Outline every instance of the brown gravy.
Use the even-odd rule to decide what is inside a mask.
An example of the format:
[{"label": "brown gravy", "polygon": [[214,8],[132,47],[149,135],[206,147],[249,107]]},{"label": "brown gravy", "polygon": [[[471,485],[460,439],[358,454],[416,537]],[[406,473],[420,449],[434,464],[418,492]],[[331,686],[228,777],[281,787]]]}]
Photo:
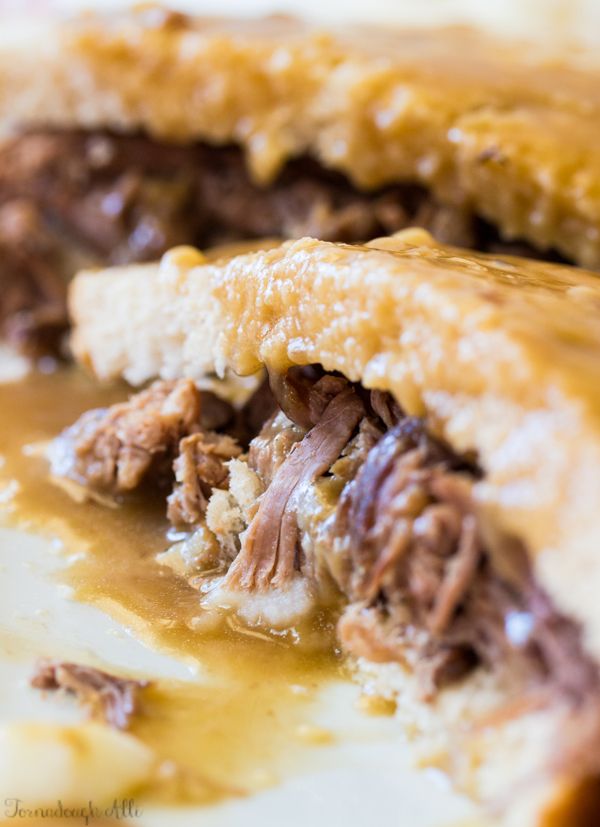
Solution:
[{"label": "brown gravy", "polygon": [[102,387],[73,367],[48,375],[34,374],[17,383],[0,384],[0,488],[14,480],[19,487],[0,513],[6,521],[63,540],[67,551],[86,551],[64,573],[79,600],[98,606],[123,623],[141,639],[192,664],[196,662],[205,678],[190,683],[156,680],[144,695],[142,712],[134,722],[131,730],[154,749],[163,763],[162,781],[152,787],[151,797],[169,801],[213,801],[229,795],[242,795],[275,782],[283,773],[293,770],[321,738],[310,738],[311,708],[318,687],[340,673],[340,665],[333,654],[331,621],[320,617],[318,633],[309,637],[313,644],[298,645],[237,629],[230,621],[202,625],[196,592],[171,571],[155,562],[154,555],[167,547],[164,497],[153,501],[144,496],[113,510],[94,503],[77,504],[48,480],[45,460],[22,449],[26,446],[48,440],[88,408],[108,405],[127,396],[125,385]]}]

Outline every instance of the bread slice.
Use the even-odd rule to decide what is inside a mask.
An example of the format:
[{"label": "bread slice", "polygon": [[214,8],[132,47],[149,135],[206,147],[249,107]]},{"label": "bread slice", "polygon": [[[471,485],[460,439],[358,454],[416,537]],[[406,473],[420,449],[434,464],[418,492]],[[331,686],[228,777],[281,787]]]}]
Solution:
[{"label": "bread slice", "polygon": [[[582,648],[596,669],[600,659],[600,554],[600,397],[597,390],[600,365],[600,284],[592,272],[513,258],[494,258],[438,245],[425,232],[418,229],[356,247],[303,239],[268,250],[210,263],[190,247],[171,250],[160,264],[80,274],[72,285],[70,303],[74,324],[73,349],[78,359],[103,379],[121,376],[136,384],[155,376],[199,378],[210,373],[252,374],[264,365],[274,374],[284,374],[290,367],[317,364],[367,388],[390,392],[407,414],[424,418],[431,432],[462,456],[475,456],[483,474],[472,489],[478,512],[496,534],[517,539],[526,550],[532,573],[556,608],[580,629]],[[478,669],[462,682],[423,703],[410,664],[376,664],[359,658],[359,672],[368,683],[400,697],[401,714],[429,759],[450,770],[461,786],[502,814],[503,823],[514,825],[586,824],[582,812],[599,813],[598,783],[593,772],[553,760],[558,751],[567,749],[563,737],[570,714],[558,706],[529,709],[513,683],[519,678]],[[590,720],[588,758],[598,755],[600,745]]]},{"label": "bread slice", "polygon": [[444,204],[457,205],[492,223],[504,239],[524,239],[540,250],[554,249],[583,266],[600,267],[600,198],[595,184],[600,176],[600,152],[597,141],[600,101],[597,67],[584,54],[557,54],[523,43],[508,44],[467,29],[398,30],[361,27],[323,31],[283,16],[256,21],[202,19],[148,7],[124,14],[90,15],[60,24],[23,26],[17,31],[6,27],[0,40],[0,121],[4,129],[106,130],[118,133],[143,133],[169,142],[243,146],[253,178],[264,185],[274,180],[287,160],[307,155],[327,169],[341,172],[362,190],[400,183],[422,185]]}]

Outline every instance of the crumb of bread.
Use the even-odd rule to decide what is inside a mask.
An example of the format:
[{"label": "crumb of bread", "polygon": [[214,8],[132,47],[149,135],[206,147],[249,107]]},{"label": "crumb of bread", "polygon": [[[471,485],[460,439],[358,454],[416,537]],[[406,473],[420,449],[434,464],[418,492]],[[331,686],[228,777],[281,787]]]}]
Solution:
[{"label": "crumb of bread", "polygon": [[181,541],[176,543],[167,550],[158,554],[156,558],[159,563],[169,567],[177,574],[183,576],[188,576],[214,565],[221,553],[221,549],[213,532],[206,525],[199,525],[190,536]]},{"label": "crumb of bread", "polygon": [[237,502],[239,506],[246,523],[249,523],[256,511],[259,498],[264,491],[264,486],[258,475],[249,467],[247,463],[239,459],[233,459],[228,463],[229,473],[229,489],[233,497]]},{"label": "crumb of bread", "polygon": [[231,535],[238,536],[245,527],[245,523],[240,506],[233,496],[229,491],[219,490],[214,490],[208,503],[206,514],[207,525],[215,534],[219,538],[223,540],[227,539]]},{"label": "crumb of bread", "polygon": [[256,473],[249,468],[247,462],[235,458],[228,463],[229,473],[229,491],[214,489],[208,503],[206,515],[207,524],[217,537],[231,544],[247,526],[256,510],[257,502],[264,489],[262,482]]},{"label": "crumb of bread", "polygon": [[275,588],[251,593],[223,586],[223,577],[216,581],[214,585],[205,595],[202,602],[203,608],[213,608],[235,612],[239,618],[250,626],[257,626],[273,629],[289,629],[312,613],[317,605],[316,597],[310,583],[298,573],[285,588]]}]

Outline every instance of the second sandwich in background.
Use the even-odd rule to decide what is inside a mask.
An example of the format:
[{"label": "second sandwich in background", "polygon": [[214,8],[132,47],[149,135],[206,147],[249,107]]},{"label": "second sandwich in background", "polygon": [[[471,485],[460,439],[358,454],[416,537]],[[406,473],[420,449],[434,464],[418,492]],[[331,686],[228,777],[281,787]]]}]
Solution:
[{"label": "second sandwich in background", "polygon": [[522,43],[507,43],[467,29],[390,30],[342,27],[328,32],[284,17],[250,21],[196,18],[154,7],[129,13],[87,16],[51,25],[28,24],[13,34],[7,28],[0,47],[0,248],[3,260],[0,323],[3,334],[32,354],[59,348],[66,327],[65,282],[79,267],[152,260],[177,243],[209,244],[260,237],[299,237],[307,234],[333,241],[358,242],[412,225],[426,226],[439,241],[485,251],[515,251],[532,256],[559,257],[589,267],[600,267],[600,154],[597,143],[600,115],[597,72]]}]

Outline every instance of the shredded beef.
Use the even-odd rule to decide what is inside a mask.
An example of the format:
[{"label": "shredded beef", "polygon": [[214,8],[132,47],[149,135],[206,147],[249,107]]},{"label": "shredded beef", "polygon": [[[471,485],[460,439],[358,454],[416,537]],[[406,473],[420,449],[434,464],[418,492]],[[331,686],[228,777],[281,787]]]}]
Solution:
[{"label": "shredded beef", "polygon": [[[441,242],[482,250],[502,250],[502,244],[494,230],[461,206],[441,205],[425,189],[407,183],[370,192],[357,190],[348,179],[305,157],[290,162],[272,184],[263,188],[251,180],[240,148],[193,144],[187,146],[163,143],[144,136],[77,131],[43,131],[26,133],[0,147],[0,207],[28,212],[26,233],[32,243],[5,238],[0,226],[1,276],[0,323],[23,348],[38,351],[55,345],[66,328],[65,285],[69,277],[84,263],[97,265],[157,259],[167,248],[184,243],[205,246],[222,242],[264,237],[294,238],[309,235],[330,241],[360,242],[410,226],[424,226]],[[527,245],[520,245],[520,253],[536,255]]]},{"label": "shredded beef", "polygon": [[[327,472],[342,491],[329,531],[331,540],[328,569],[350,602],[338,628],[344,648],[373,660],[404,660],[411,649],[425,698],[432,698],[439,690],[467,675],[478,663],[494,669],[515,665],[529,676],[530,682],[581,705],[600,692],[599,668],[584,654],[579,627],[558,613],[533,578],[525,551],[515,539],[498,538],[491,548],[484,539],[472,489],[483,474],[471,456],[459,456],[429,432],[423,419],[406,416],[391,395],[378,391],[368,392],[338,375],[325,373],[319,366],[292,369],[284,376],[270,375],[270,385],[279,408],[250,443],[248,462],[267,488],[226,580],[230,586],[252,590],[286,585],[297,570],[311,571],[299,539],[298,510],[304,489]],[[213,477],[210,486],[227,485],[224,468],[221,478]]]},{"label": "shredded beef", "polygon": [[[451,642],[471,646],[483,663],[491,667],[517,661],[539,685],[559,694],[578,707],[598,697],[600,690],[600,679],[597,666],[587,655],[583,647],[581,631],[577,624],[556,610],[549,598],[535,581],[528,569],[519,587],[509,584],[498,575],[490,561],[486,560],[454,627],[450,627],[446,635]],[[504,549],[504,554],[524,556],[524,550],[511,544]]]},{"label": "shredded beef", "polygon": [[174,469],[176,482],[174,490],[168,499],[167,517],[174,526],[193,525],[199,523],[205,512],[213,488],[226,488],[229,476],[226,462],[242,453],[239,444],[229,436],[210,432],[201,432],[186,437],[179,442],[178,455],[174,462]]},{"label": "shredded beef", "polygon": [[[337,517],[337,532],[348,535],[352,559],[351,582],[346,585],[347,590],[359,600],[369,600],[379,593],[387,578],[394,575],[408,551],[413,538],[413,523],[421,516],[420,522],[416,522],[415,540],[424,550],[427,560],[421,564],[421,555],[415,555],[417,561],[411,565],[408,573],[419,607],[430,607],[438,585],[436,574],[443,568],[444,560],[451,548],[462,523],[456,518],[454,527],[448,519],[440,532],[438,523],[445,516],[438,511],[429,514],[426,507],[429,503],[428,488],[434,473],[441,473],[453,460],[446,449],[426,435],[422,421],[414,418],[405,418],[386,433],[368,455],[355,480],[349,483],[342,496]],[[430,470],[437,465],[436,472]]]},{"label": "shredded beef", "polygon": [[484,532],[473,490],[482,473],[471,456],[460,456],[429,433],[425,420],[406,416],[390,394],[366,390],[340,376],[315,367],[291,369],[285,377],[270,376],[271,394],[265,385],[240,412],[210,393],[200,393],[191,381],[157,382],[125,403],[86,413],[54,442],[53,473],[111,494],[130,491],[146,481],[174,483],[167,514],[177,527],[202,523],[212,491],[229,487],[228,461],[241,455],[244,446],[232,435],[243,431],[248,436],[275,403],[278,408],[249,443],[247,462],[265,487],[225,582],[230,587],[252,591],[287,586],[298,571],[310,577],[316,565],[301,542],[300,527],[313,482],[327,474],[329,491],[342,492],[324,531],[331,543],[324,562],[350,605],[338,625],[345,649],[375,660],[404,660],[409,650],[415,655],[425,697],[432,697],[444,686],[464,676],[478,664],[495,669],[515,667],[529,676],[529,684],[556,693],[578,707],[600,696],[600,678],[597,665],[585,655],[580,627],[557,611],[533,577],[527,554],[518,540]]},{"label": "shredded beef", "polygon": [[80,703],[86,708],[91,717],[101,719],[111,726],[120,729],[126,729],[132,716],[138,711],[139,691],[148,686],[148,682],[120,678],[92,667],[71,663],[43,660],[38,663],[35,673],[31,679],[31,686],[46,691],[64,690],[75,695]]},{"label": "shredded beef", "polygon": [[[262,499],[258,510],[250,525],[241,549],[227,576],[230,585],[250,589],[264,589],[270,586],[286,586],[298,567],[299,535],[296,511],[298,495],[302,489],[327,471],[338,457],[354,432],[364,414],[364,406],[359,396],[347,382],[337,385],[337,393],[327,402],[327,392],[314,394],[323,400],[324,407],[318,421],[292,449],[279,467]],[[329,380],[326,385],[331,388]]]},{"label": "shredded beef", "polygon": [[[212,492],[229,486],[228,462],[244,449],[231,434],[252,432],[276,401],[277,409],[250,441],[247,461],[265,487],[246,532],[227,549],[227,569],[221,586],[253,592],[289,586],[298,574],[310,581],[317,572],[329,572],[348,604],[337,625],[342,649],[372,661],[408,663],[417,676],[424,699],[430,700],[480,666],[519,678],[528,702],[538,706],[557,701],[565,705],[572,723],[565,727],[565,759],[581,768],[581,775],[600,772],[600,760],[595,751],[600,735],[600,675],[598,665],[585,652],[580,625],[561,614],[534,578],[527,554],[519,540],[493,532],[478,509],[473,489],[483,473],[471,456],[460,456],[431,434],[424,419],[407,416],[389,394],[370,390],[314,366],[293,369],[284,377],[270,376],[272,395],[263,387],[243,415],[211,395],[200,394],[191,382],[159,382],[121,406],[88,413],[60,437],[57,472],[112,492],[127,491],[150,477],[174,479],[176,485],[169,499],[169,517],[178,527],[201,525]],[[51,665],[34,679],[36,686],[74,690],[119,727],[125,725],[132,704],[127,686],[77,667]],[[332,510],[319,525],[318,543],[311,534],[315,497],[322,496]],[[319,492],[311,487],[319,479]]]},{"label": "shredded beef", "polygon": [[445,577],[437,592],[428,622],[428,629],[434,635],[441,635],[449,626],[466,593],[476,574],[481,559],[482,549],[478,534],[476,517],[472,514],[467,514],[463,517],[457,544],[456,552],[446,567]]},{"label": "shredded beef", "polygon": [[[333,533],[336,544],[341,544],[346,563],[333,571],[352,605],[340,623],[340,635],[348,650],[375,660],[404,660],[407,646],[417,650],[419,675],[425,697],[432,697],[442,687],[464,676],[480,663],[495,669],[518,663],[535,683],[581,705],[600,692],[598,667],[584,654],[578,625],[559,614],[532,577],[526,554],[517,541],[503,541],[499,549],[487,550],[481,536],[472,487],[480,473],[470,460],[456,455],[427,432],[424,421],[404,416],[379,439],[343,492],[337,510]],[[387,419],[386,409],[377,398],[372,405]]]},{"label": "shredded beef", "polygon": [[159,481],[172,478],[171,466],[183,439],[204,430],[210,431],[222,427],[232,420],[234,414],[231,406],[211,393],[199,391],[191,380],[157,381],[145,391],[134,395],[128,401],[108,408],[89,411],[55,440],[52,455],[52,472],[59,477],[66,477],[93,489],[114,494],[131,491],[149,478]]},{"label": "shredded beef", "polygon": [[402,419],[404,415],[400,407],[391,394],[377,390],[370,391],[369,401],[374,413],[381,421],[386,428],[392,428]]},{"label": "shredded beef", "polygon": [[263,426],[277,410],[277,404],[271,391],[268,379],[264,379],[246,402],[236,413],[235,422],[227,431],[237,439],[240,444],[247,447],[251,441],[260,431]]},{"label": "shredded beef", "polygon": [[2,262],[0,270],[0,333],[19,349],[32,356],[56,350],[67,327],[65,304],[65,283],[59,274],[61,258],[57,241],[48,230],[39,211],[32,202],[22,199],[15,199],[0,206],[0,254]]},{"label": "shredded beef", "polygon": [[301,428],[309,429],[319,421],[324,409],[330,400],[347,386],[347,381],[342,377],[324,373],[319,367],[307,366],[309,367],[292,367],[283,375],[271,372],[269,376],[272,391],[279,407],[291,421]]},{"label": "shredded beef", "polygon": [[286,459],[294,445],[302,440],[307,431],[290,421],[281,410],[280,411],[272,416],[264,425],[257,436],[250,442],[248,460],[250,466],[259,476],[266,487],[270,485],[276,472]]},{"label": "shredded beef", "polygon": [[433,699],[440,690],[460,680],[470,673],[479,662],[477,656],[470,646],[447,645],[432,643],[423,647],[416,671],[420,686],[423,699],[428,700]]},{"label": "shredded beef", "polygon": [[357,434],[344,448],[338,461],[331,467],[331,475],[338,480],[338,485],[344,486],[355,477],[373,447],[380,439],[382,435],[381,423],[370,417],[364,417],[360,423]]}]

